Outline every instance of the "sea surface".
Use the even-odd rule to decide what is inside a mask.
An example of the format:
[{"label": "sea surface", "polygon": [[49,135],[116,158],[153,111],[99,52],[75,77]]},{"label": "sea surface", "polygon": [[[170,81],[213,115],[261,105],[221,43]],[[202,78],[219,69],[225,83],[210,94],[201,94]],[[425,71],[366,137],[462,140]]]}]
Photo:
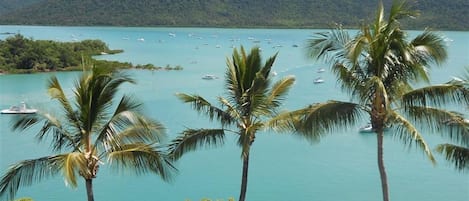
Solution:
[{"label": "sea surface", "polygon": [[[307,58],[305,46],[312,34],[327,30],[293,29],[243,29],[187,28],[93,27],[0,26],[0,33],[7,32],[19,33],[29,38],[63,41],[78,41],[86,39],[101,39],[113,49],[124,49],[123,53],[115,55],[101,55],[99,59],[126,61],[135,64],[153,64],[159,66],[183,66],[183,71],[126,70],[138,81],[135,85],[125,84],[120,93],[130,94],[142,101],[147,115],[160,121],[166,126],[169,141],[186,128],[209,128],[219,126],[197,113],[177,99],[173,94],[180,92],[200,95],[215,103],[217,96],[223,96],[223,78],[227,60],[231,55],[234,47],[244,46],[247,50],[255,46],[261,47],[263,60],[278,53],[273,70],[277,72],[276,79],[291,75],[296,76],[296,83],[285,101],[284,110],[291,110],[327,100],[349,100],[347,95],[339,89],[333,75],[324,63]],[[309,143],[291,133],[259,132],[252,149],[247,197],[248,201],[375,201],[381,199],[381,190],[376,158],[376,135],[358,133],[359,128],[368,122],[364,118],[362,123],[327,135],[318,143]],[[224,147],[205,149],[187,154],[177,163],[178,173],[169,184],[154,175],[138,175],[108,168],[106,164],[102,165],[94,182],[95,200],[100,201],[182,201],[189,200],[196,201],[206,198],[225,200],[230,197],[238,198],[241,178],[241,166],[240,149],[233,138],[227,138]],[[415,147],[408,147],[390,135],[385,137],[384,158],[388,175],[391,201],[469,201],[469,174],[457,172],[435,152],[438,163],[434,165]],[[62,72],[19,75],[0,75],[0,109],[7,108],[22,101],[27,102],[30,106],[44,111],[59,112],[56,102],[47,97],[46,82],[53,75],[57,76],[69,96],[74,83],[80,72]],[[0,115],[0,174],[4,174],[9,166],[17,161],[51,155],[48,141],[39,143],[34,137],[38,127],[21,133],[10,131],[12,115]],[[447,31],[439,33],[448,38],[449,59],[441,67],[431,66],[432,84],[443,83],[462,73],[464,68],[469,65],[469,32],[454,32]],[[80,182],[77,189],[66,186],[60,175],[20,189],[17,197],[31,197],[36,201],[86,201],[84,183]],[[425,132],[424,136],[428,144],[433,148],[440,143],[450,142],[435,133]],[[200,79],[206,74],[212,74],[221,78],[212,80]],[[313,80],[320,77],[326,82],[314,85]],[[459,111],[469,115],[468,109],[454,108]],[[326,72],[318,73],[318,68],[325,68]],[[410,31],[410,36],[415,35],[419,31]],[[5,39],[9,35],[0,35],[0,39]]]}]

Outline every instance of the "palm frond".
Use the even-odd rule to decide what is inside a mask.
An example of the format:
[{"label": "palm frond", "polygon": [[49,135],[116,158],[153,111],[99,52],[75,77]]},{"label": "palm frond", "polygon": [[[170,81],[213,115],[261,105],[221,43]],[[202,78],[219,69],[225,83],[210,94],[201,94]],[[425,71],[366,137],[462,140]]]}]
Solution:
[{"label": "palm frond", "polygon": [[295,78],[292,76],[287,77],[283,78],[275,83],[274,84],[271,88],[268,99],[267,99],[269,104],[272,108],[276,108],[280,106],[286,95],[295,82]]},{"label": "palm frond", "polygon": [[97,147],[101,147],[105,150],[115,149],[114,147],[129,143],[140,142],[152,143],[156,142],[160,142],[164,139],[166,135],[164,126],[159,122],[155,120],[149,119],[137,113],[126,111],[128,112],[123,112],[117,116],[116,115],[113,119],[101,133],[97,139],[96,138],[95,144]]},{"label": "palm frond", "polygon": [[411,6],[408,2],[404,0],[401,0],[394,3],[393,3],[391,8],[388,22],[393,23],[400,19],[404,18],[405,17],[415,18],[416,17],[419,15],[419,12],[413,10]]},{"label": "palm frond", "polygon": [[307,40],[307,50],[308,56],[316,60],[323,60],[328,63],[330,62],[335,63],[336,60],[343,57],[337,55],[343,55],[343,51],[347,43],[351,40],[348,31],[343,30],[340,26],[328,32],[315,33],[312,38]]},{"label": "palm frond", "polygon": [[415,146],[421,149],[434,165],[436,161],[430,149],[420,132],[416,129],[413,124],[395,111],[391,111],[387,114],[389,114],[389,122],[392,122],[392,134],[410,148],[415,142]]},{"label": "palm frond", "polygon": [[172,178],[172,174],[176,171],[176,168],[172,165],[171,161],[167,155],[162,151],[162,148],[154,145],[143,143],[133,143],[131,144],[125,144],[120,146],[108,154],[108,162],[110,166],[119,169],[126,169],[135,171],[136,174],[140,175],[148,172],[152,172],[158,174],[164,181],[168,181]]},{"label": "palm frond", "polygon": [[341,85],[341,89],[346,92],[350,93],[352,97],[356,98],[357,97],[359,98],[365,95],[359,95],[364,93],[368,94],[367,89],[365,86],[365,80],[366,76],[365,76],[363,71],[360,69],[359,65],[355,65],[351,68],[350,69],[342,63],[337,63],[333,66],[332,70],[336,75],[338,77],[337,82]]},{"label": "palm frond", "polygon": [[439,85],[434,85],[413,90],[409,92],[404,94],[402,98],[404,106],[420,105],[423,106],[440,106],[448,104],[459,104],[463,106],[463,107],[469,105],[469,88],[464,87],[464,85],[460,84],[441,84]]},{"label": "palm frond", "polygon": [[[66,129],[59,119],[51,114],[47,113],[39,113],[35,115],[25,115],[17,116],[14,120],[13,127],[12,125],[13,130],[26,130],[39,123],[42,122],[44,123],[38,133],[36,134],[36,138],[40,141],[47,139],[52,139],[51,145],[54,151],[61,150],[66,147],[70,147],[74,150],[77,150],[79,146],[79,140],[76,135],[75,135],[70,132],[80,132],[72,127],[66,127],[71,130]],[[53,138],[48,138],[49,135]]]},{"label": "palm frond", "polygon": [[124,96],[121,100],[110,120],[103,126],[101,131],[95,141],[97,146],[103,145],[106,150],[113,146],[119,146],[120,144],[134,142],[151,142],[160,141],[165,137],[164,126],[159,122],[143,116],[139,111],[140,103],[133,100],[130,97]]},{"label": "palm frond", "polygon": [[451,162],[457,170],[461,171],[465,171],[469,170],[469,148],[465,147],[463,147],[451,144],[441,144],[436,147],[436,151],[439,153],[444,155],[447,161]]},{"label": "palm frond", "polygon": [[405,112],[413,121],[417,122],[429,131],[436,132],[446,137],[455,142],[463,144],[469,146],[469,122],[466,122],[461,114],[446,110],[438,108],[427,107],[419,106],[414,106],[408,108]]},{"label": "palm frond", "polygon": [[286,129],[290,130],[292,125],[299,134],[304,135],[307,139],[314,142],[320,140],[322,135],[332,132],[337,129],[346,129],[350,126],[355,124],[360,118],[361,120],[363,110],[360,105],[354,103],[335,101],[327,101],[329,102],[310,105],[305,108],[298,110],[282,114],[268,123],[275,128]]},{"label": "palm frond", "polygon": [[419,62],[425,65],[430,62],[432,62],[438,65],[441,65],[443,61],[447,59],[446,43],[443,37],[435,33],[428,30],[426,30],[414,38],[411,42],[411,44],[414,48],[417,54],[415,55]]},{"label": "palm frond", "polygon": [[233,124],[234,120],[230,114],[215,106],[214,106],[209,102],[202,97],[197,95],[190,95],[182,93],[179,93],[175,95],[181,100],[186,103],[190,103],[195,110],[199,112],[201,112],[205,115],[206,115],[212,120],[214,119],[219,120],[222,125]]},{"label": "palm frond", "polygon": [[173,140],[172,140],[168,146],[169,154],[172,158],[177,159],[181,158],[184,153],[190,152],[205,146],[210,147],[216,147],[224,144],[225,133],[223,129],[186,129],[183,133]]},{"label": "palm frond", "polygon": [[57,78],[57,77],[54,76],[49,79],[48,84],[48,91],[49,95],[52,99],[56,99],[60,102],[61,106],[64,111],[67,118],[70,124],[79,129],[80,125],[76,112],[75,112],[70,102],[66,96]]},{"label": "palm frond", "polygon": [[89,171],[87,165],[86,159],[84,154],[79,152],[71,152],[71,153],[60,155],[59,164],[61,164],[64,177],[68,184],[75,188],[77,187],[77,173],[81,174],[85,172]]},{"label": "palm frond", "polygon": [[109,70],[94,68],[92,74],[84,74],[81,78],[79,82],[75,84],[75,89],[76,103],[79,107],[80,111],[80,121],[84,127],[83,129],[89,133],[94,129],[98,128],[104,124],[109,115],[108,111],[112,105],[112,101],[117,93],[119,86],[127,82],[130,83],[134,83],[133,79],[124,74],[115,72],[109,72]]},{"label": "palm frond", "polygon": [[57,156],[52,156],[44,157],[36,159],[28,160],[21,161],[9,167],[6,172],[1,179],[0,184],[0,197],[3,197],[7,200],[13,200],[19,188],[23,186],[29,186],[44,179],[51,177],[59,173],[61,168],[60,159],[61,161],[61,155]]}]

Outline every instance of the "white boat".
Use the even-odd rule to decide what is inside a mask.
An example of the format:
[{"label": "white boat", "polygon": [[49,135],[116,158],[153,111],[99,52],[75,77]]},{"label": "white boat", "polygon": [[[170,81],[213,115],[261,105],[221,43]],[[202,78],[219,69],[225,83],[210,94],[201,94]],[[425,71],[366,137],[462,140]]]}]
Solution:
[{"label": "white boat", "polygon": [[219,79],[218,78],[218,77],[214,75],[211,74],[207,74],[203,76],[202,79],[207,80]]},{"label": "white boat", "polygon": [[12,106],[8,109],[1,110],[1,114],[33,114],[37,112],[37,109],[35,109],[27,108],[26,104],[25,102],[21,102],[19,106]]},{"label": "white boat", "polygon": [[324,82],[324,78],[323,80],[320,76],[319,78],[317,78],[312,82],[315,84],[319,84]]},{"label": "white boat", "polygon": [[362,133],[370,133],[374,132],[374,130],[371,124],[367,124],[367,125],[360,128],[359,127],[359,132]]},{"label": "white boat", "polygon": [[[375,128],[374,130],[371,124],[367,124],[367,125],[360,128],[359,127],[359,132],[362,133],[373,133],[375,132]],[[388,131],[389,129],[389,127],[385,127],[384,130],[384,131]]]},{"label": "white boat", "polygon": [[319,68],[317,71],[317,73],[321,73],[325,72],[325,69],[323,68]]}]

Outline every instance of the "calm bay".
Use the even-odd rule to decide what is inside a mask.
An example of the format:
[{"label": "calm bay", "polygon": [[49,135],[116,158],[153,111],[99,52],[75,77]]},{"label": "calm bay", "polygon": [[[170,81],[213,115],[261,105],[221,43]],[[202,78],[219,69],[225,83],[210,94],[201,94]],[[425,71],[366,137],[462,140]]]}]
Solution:
[{"label": "calm bay", "polygon": [[[183,71],[125,70],[137,80],[137,85],[125,85],[120,92],[133,95],[143,102],[146,114],[162,122],[166,127],[169,141],[186,128],[209,128],[217,126],[198,114],[174,96],[177,92],[196,93],[214,102],[217,96],[223,96],[225,63],[235,47],[242,45],[247,49],[256,46],[261,47],[264,60],[278,52],[278,56],[273,68],[277,73],[276,79],[290,75],[295,76],[297,80],[286,101],[285,109],[292,110],[314,103],[330,100],[348,100],[348,96],[339,89],[333,75],[324,63],[313,61],[307,58],[305,46],[308,38],[314,33],[327,30],[287,29],[229,29],[207,28],[152,28],[130,27],[57,27],[35,26],[0,26],[0,33],[13,32],[38,40],[77,41],[87,39],[99,39],[107,43],[111,49],[123,49],[124,53],[113,55],[100,55],[98,59],[115,60],[143,64],[151,63],[157,66],[183,66]],[[381,191],[376,159],[376,137],[372,134],[358,133],[358,128],[367,123],[365,118],[362,124],[332,133],[316,144],[311,144],[289,133],[283,134],[268,131],[260,132],[252,149],[247,199],[251,201],[370,201],[381,200]],[[96,200],[104,201],[151,200],[178,201],[191,200],[196,201],[205,197],[217,199],[237,198],[241,179],[241,152],[234,139],[228,138],[224,147],[206,149],[188,154],[176,163],[179,172],[170,183],[163,182],[155,175],[137,175],[110,169],[103,164],[94,183]],[[469,199],[469,174],[455,171],[440,155],[435,154],[438,162],[435,166],[415,147],[408,148],[392,136],[385,136],[384,159],[388,173],[391,201],[465,201]],[[58,112],[57,104],[47,96],[46,81],[55,74],[71,97],[73,84],[81,72],[52,72],[20,75],[0,75],[0,108],[3,109],[23,101],[40,110]],[[0,115],[0,174],[4,173],[9,166],[17,161],[51,155],[47,142],[38,143],[34,136],[37,130],[32,129],[22,133],[13,132],[10,128],[12,115]],[[454,76],[460,75],[469,64],[469,32],[454,32],[446,31],[440,33],[447,37],[449,58],[441,67],[431,66],[431,84],[447,82]],[[60,176],[47,179],[30,187],[21,188],[17,197],[32,197],[35,201],[86,200],[83,181],[76,190],[66,186]],[[434,133],[425,132],[424,137],[432,148],[441,143],[450,142]],[[207,74],[212,74],[221,78],[212,80],[200,79]],[[318,77],[324,78],[325,83],[314,85],[313,80]],[[454,108],[469,117],[468,109]],[[325,73],[316,72],[320,68],[326,68]],[[0,35],[0,39],[5,39],[9,35]],[[411,36],[419,31],[409,31]]]}]

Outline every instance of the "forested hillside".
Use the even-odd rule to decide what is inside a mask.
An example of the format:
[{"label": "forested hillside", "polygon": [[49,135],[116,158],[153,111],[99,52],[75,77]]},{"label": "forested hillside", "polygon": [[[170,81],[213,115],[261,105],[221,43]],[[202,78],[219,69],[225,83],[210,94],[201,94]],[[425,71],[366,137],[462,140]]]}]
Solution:
[{"label": "forested hillside", "polygon": [[[291,28],[329,28],[332,24],[339,23],[347,27],[356,27],[364,20],[372,18],[379,0],[228,0],[121,0],[117,1],[111,0],[0,0],[0,24],[41,25],[61,25],[112,26],[196,26],[219,27],[268,27]],[[429,27],[435,29],[458,30],[469,30],[469,23],[464,21],[469,18],[469,0],[420,0],[416,2],[411,0],[414,8],[421,11],[421,16],[415,20],[403,22],[408,29],[422,29]],[[392,0],[383,0],[385,4],[389,6]]]}]

